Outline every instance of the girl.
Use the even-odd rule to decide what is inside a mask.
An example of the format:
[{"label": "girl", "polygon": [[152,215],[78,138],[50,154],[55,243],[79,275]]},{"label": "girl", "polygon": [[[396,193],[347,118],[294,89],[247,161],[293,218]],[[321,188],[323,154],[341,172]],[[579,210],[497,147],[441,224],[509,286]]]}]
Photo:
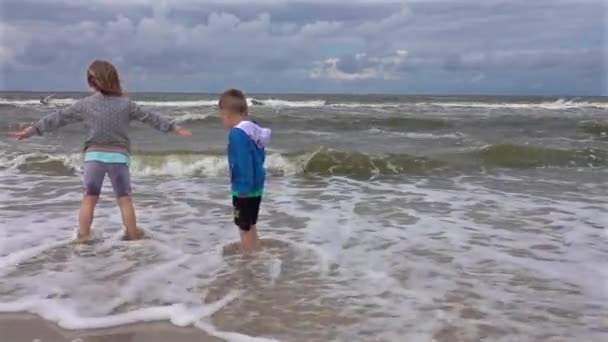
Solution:
[{"label": "girl", "polygon": [[141,238],[137,228],[135,211],[132,203],[129,166],[130,141],[128,135],[129,121],[136,120],[143,122],[162,132],[172,132],[185,137],[193,135],[190,130],[180,127],[160,116],[145,110],[123,95],[118,73],[115,67],[108,61],[96,60],[89,67],[87,73],[88,84],[96,93],[87,97],[66,108],[62,109],[43,118],[35,124],[20,131],[8,133],[20,140],[36,135],[41,135],[72,123],[83,122],[88,131],[87,138],[84,145],[84,168],[83,183],[84,193],[79,214],[79,241],[88,242],[95,209],[105,175],[109,177],[121,212],[123,224],[126,228],[127,238],[133,240]]}]

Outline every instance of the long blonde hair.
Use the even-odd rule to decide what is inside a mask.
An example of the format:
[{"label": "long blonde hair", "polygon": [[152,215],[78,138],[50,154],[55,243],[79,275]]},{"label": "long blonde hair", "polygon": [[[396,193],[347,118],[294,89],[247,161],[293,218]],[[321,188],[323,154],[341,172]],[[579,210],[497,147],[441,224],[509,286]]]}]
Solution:
[{"label": "long blonde hair", "polygon": [[105,95],[112,96],[122,96],[123,93],[118,72],[114,65],[108,61],[102,60],[96,60],[92,62],[87,71],[87,80],[89,85],[98,91]]}]

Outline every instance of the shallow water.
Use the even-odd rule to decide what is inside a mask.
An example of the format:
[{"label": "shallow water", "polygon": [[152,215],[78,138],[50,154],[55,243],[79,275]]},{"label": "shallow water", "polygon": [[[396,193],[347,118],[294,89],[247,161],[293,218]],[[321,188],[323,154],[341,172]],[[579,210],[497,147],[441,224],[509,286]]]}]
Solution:
[{"label": "shallow water", "polygon": [[[187,121],[201,137],[183,141],[138,127],[134,131],[135,148],[143,153],[133,158],[133,185],[139,221],[148,238],[137,242],[122,242],[120,217],[106,181],[93,228],[98,241],[90,246],[72,245],[80,196],[78,142],[81,137],[76,126],[21,145],[2,137],[4,167],[0,172],[0,312],[30,311],[69,329],[100,328],[142,321],[165,320],[179,326],[193,325],[214,336],[237,341],[249,335],[283,341],[373,340],[382,341],[604,341],[608,335],[608,249],[606,227],[608,220],[608,168],[601,158],[608,150],[600,132],[584,130],[583,121],[603,125],[599,104],[574,106],[570,101],[545,100],[525,106],[511,99],[488,100],[464,99],[466,105],[454,106],[455,100],[438,105],[395,104],[371,107],[344,100],[342,106],[313,104],[311,99],[285,99],[291,106],[270,105],[259,110],[259,117],[268,121],[277,134],[270,149],[267,193],[262,205],[259,228],[266,248],[255,257],[244,257],[226,248],[239,237],[233,224],[222,147],[225,132],[212,121]],[[43,113],[39,105],[13,102],[0,109],[13,122]],[[155,108],[173,116],[209,111],[213,108],[178,107],[173,103]],[[352,124],[356,115],[396,134],[380,134]],[[388,164],[377,160],[396,153],[439,164],[430,166],[393,158]],[[440,117],[447,125],[424,122],[430,117]],[[352,122],[332,127],[327,120]],[[480,115],[489,105],[495,111]],[[325,134],[306,134],[306,128]],[[576,153],[594,149],[582,158]],[[43,162],[31,160],[35,152]],[[377,118],[391,117],[389,124]],[[394,118],[415,117],[414,121]]]}]

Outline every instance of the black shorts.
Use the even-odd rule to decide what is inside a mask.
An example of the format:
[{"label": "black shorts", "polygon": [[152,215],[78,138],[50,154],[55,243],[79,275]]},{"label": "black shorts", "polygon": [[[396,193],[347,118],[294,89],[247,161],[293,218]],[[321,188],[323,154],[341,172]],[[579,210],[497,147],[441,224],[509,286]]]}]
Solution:
[{"label": "black shorts", "polygon": [[238,226],[240,230],[249,231],[252,225],[255,225],[257,222],[258,215],[262,197],[233,197],[234,219],[234,223]]}]

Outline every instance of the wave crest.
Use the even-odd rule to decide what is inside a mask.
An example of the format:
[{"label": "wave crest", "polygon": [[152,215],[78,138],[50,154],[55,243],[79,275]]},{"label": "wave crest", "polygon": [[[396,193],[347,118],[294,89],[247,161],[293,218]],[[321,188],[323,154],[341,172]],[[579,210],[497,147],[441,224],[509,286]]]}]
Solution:
[{"label": "wave crest", "polygon": [[[249,106],[279,108],[321,108],[325,107],[334,108],[374,108],[419,107],[466,108],[505,109],[552,110],[562,110],[582,108],[591,108],[608,109],[608,102],[589,101],[558,99],[554,101],[532,102],[502,102],[464,101],[454,101],[438,99],[431,101],[409,99],[405,98],[400,102],[334,102],[330,103],[324,99],[296,100],[289,100],[270,98],[264,99],[248,98]],[[217,99],[205,99],[203,100],[136,100],[137,103],[146,106],[179,108],[216,107]],[[0,98],[0,105],[9,105],[21,107],[42,106],[63,106],[70,105],[76,102],[78,98],[53,98],[48,105],[41,104],[39,99],[14,99]]]},{"label": "wave crest", "polygon": [[[321,148],[315,151],[289,154],[269,152],[266,159],[267,173],[272,176],[289,176],[305,174],[327,176],[345,176],[359,178],[405,174],[425,175],[448,169],[464,171],[478,170],[482,168],[524,168],[547,167],[608,167],[608,151],[591,149],[583,150],[566,150],[524,145],[508,144],[495,144],[467,152],[439,158],[422,157],[405,154],[378,155]],[[202,176],[213,177],[228,174],[226,157],[220,153],[195,153],[187,151],[170,151],[168,152],[134,153],[131,157],[131,170],[134,175],[151,176]],[[28,154],[5,156],[0,159],[3,169],[29,173],[42,173],[54,175],[62,175],[73,174],[82,167],[82,158],[80,154],[58,155],[32,153]]]}]

